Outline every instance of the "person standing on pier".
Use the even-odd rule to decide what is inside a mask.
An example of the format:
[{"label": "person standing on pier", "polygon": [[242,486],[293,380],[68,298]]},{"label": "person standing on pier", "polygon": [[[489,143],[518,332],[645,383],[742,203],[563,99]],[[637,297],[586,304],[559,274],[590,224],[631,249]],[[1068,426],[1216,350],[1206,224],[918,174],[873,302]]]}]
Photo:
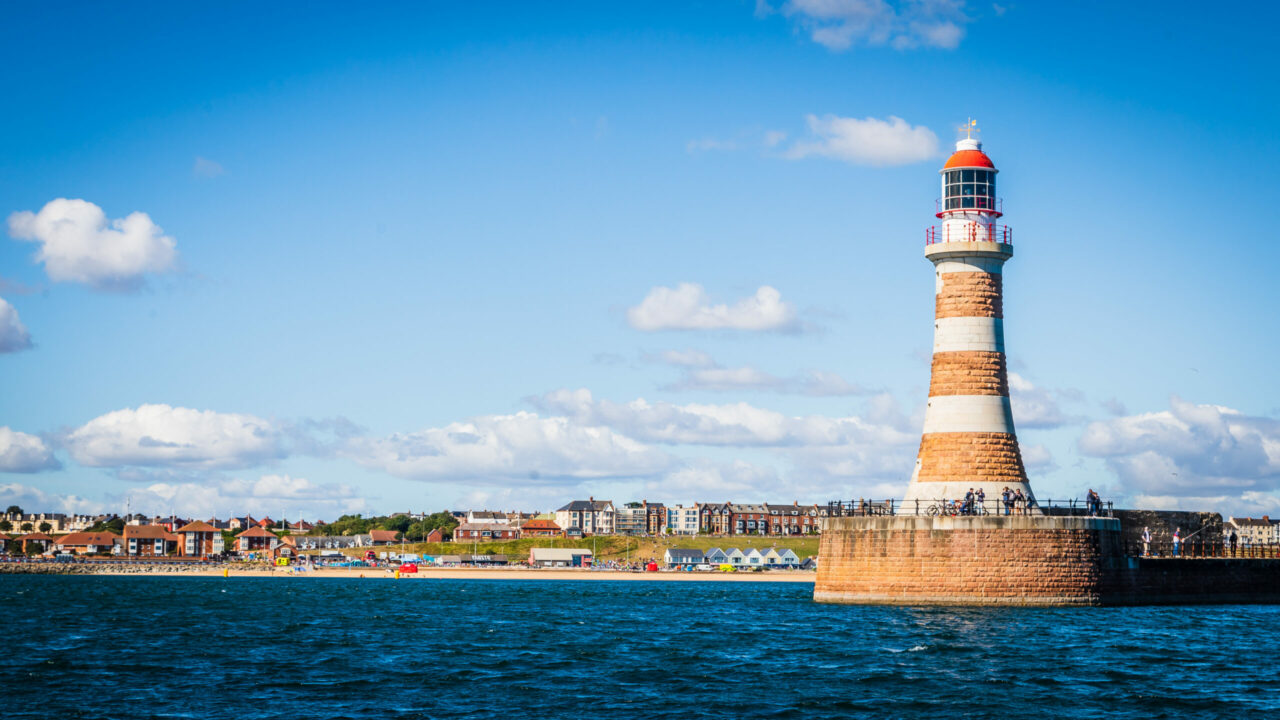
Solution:
[{"label": "person standing on pier", "polygon": [[1172,541],[1172,553],[1173,557],[1180,557],[1180,543],[1181,545],[1180,526],[1174,530]]},{"label": "person standing on pier", "polygon": [[1150,557],[1150,545],[1152,537],[1150,532],[1149,527],[1145,526],[1142,535],[1143,551],[1142,553],[1144,557]]}]

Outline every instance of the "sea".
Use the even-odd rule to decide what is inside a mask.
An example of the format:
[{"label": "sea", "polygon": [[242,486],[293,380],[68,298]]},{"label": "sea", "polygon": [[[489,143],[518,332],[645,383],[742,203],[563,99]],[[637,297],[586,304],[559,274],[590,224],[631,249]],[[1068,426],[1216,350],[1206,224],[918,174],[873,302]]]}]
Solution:
[{"label": "sea", "polygon": [[1257,606],[1017,609],[838,606],[815,604],[807,583],[320,579],[0,575],[0,718],[22,718],[718,718],[1275,718],[1280,710],[1280,670],[1277,659],[1280,607]]}]

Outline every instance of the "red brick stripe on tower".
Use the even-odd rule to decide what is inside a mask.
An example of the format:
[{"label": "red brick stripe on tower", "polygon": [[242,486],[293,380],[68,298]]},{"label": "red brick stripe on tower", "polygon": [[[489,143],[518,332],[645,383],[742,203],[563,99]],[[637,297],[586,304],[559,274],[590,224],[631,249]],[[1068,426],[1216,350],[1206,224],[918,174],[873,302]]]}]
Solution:
[{"label": "red brick stripe on tower", "polygon": [[1027,482],[1027,477],[1016,438],[1012,433],[933,433],[923,435],[919,455],[920,465],[916,482]]},{"label": "red brick stripe on tower", "polygon": [[1002,318],[1002,275],[998,273],[972,272],[954,272],[941,274],[941,286],[936,295],[935,308],[935,317],[940,319],[954,317],[987,317]]},{"label": "red brick stripe on tower", "polygon": [[1005,357],[1003,353],[983,351],[953,351],[933,353],[932,370],[929,397],[952,395],[988,395],[1009,396],[1009,390]]}]

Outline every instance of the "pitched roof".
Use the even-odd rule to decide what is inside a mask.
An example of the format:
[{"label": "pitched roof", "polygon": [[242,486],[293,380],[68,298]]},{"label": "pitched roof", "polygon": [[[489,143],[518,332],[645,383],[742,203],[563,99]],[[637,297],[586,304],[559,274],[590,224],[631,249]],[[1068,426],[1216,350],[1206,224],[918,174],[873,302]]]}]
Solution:
[{"label": "pitched roof", "polygon": [[689,562],[700,562],[705,556],[701,550],[680,548],[667,548],[666,553],[671,559]]},{"label": "pitched roof", "polygon": [[52,541],[54,538],[42,532],[35,532],[22,535],[17,535],[13,536],[13,539],[18,540],[39,540]]},{"label": "pitched roof", "polygon": [[178,538],[161,526],[153,525],[127,526],[123,527],[123,537],[126,539],[134,538],[139,539],[160,539],[176,541]]},{"label": "pitched roof", "polygon": [[587,500],[575,500],[558,509],[557,512],[564,511],[578,512],[589,511],[601,511],[606,509],[612,507],[612,501],[606,500],[599,501]]},{"label": "pitched roof", "polygon": [[256,525],[247,529],[236,535],[237,538],[244,537],[254,537],[275,538],[279,537],[260,526]]},{"label": "pitched roof", "polygon": [[218,529],[208,523],[200,521],[194,521],[180,528],[175,532],[179,533],[206,532],[218,532]]},{"label": "pitched roof", "polygon": [[[85,546],[92,545],[97,546],[113,544],[121,537],[109,532],[74,532],[60,538],[55,542],[59,545],[68,546]],[[41,539],[30,536],[27,539]]]},{"label": "pitched roof", "polygon": [[397,538],[398,532],[393,530],[382,530],[376,529],[369,532],[371,539],[376,542],[389,541],[395,541]]},{"label": "pitched roof", "polygon": [[540,519],[532,519],[523,522],[520,527],[521,530],[547,530],[558,531],[562,528],[552,520]]}]

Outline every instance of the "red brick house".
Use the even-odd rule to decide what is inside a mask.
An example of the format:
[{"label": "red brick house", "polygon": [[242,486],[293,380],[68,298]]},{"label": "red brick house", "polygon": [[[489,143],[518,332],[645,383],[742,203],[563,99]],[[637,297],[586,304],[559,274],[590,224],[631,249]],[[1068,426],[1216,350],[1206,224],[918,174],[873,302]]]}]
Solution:
[{"label": "red brick house", "polygon": [[533,519],[523,521],[519,527],[520,537],[524,538],[531,537],[562,537],[564,534],[559,525],[552,520],[546,519]]},{"label": "red brick house", "polygon": [[165,556],[177,553],[181,542],[181,538],[160,525],[126,525],[123,529],[121,543],[125,554],[131,556]]},{"label": "red brick house", "polygon": [[[59,551],[87,555],[91,554],[110,553],[121,543],[121,537],[109,532],[74,532],[52,541],[52,545]],[[34,534],[23,537],[27,541],[34,541],[40,539],[35,536],[43,534]]]},{"label": "red brick house", "polygon": [[259,552],[265,554],[270,554],[280,543],[279,537],[260,526],[254,526],[236,535],[236,550],[241,553]]},{"label": "red brick house", "polygon": [[180,546],[183,555],[196,557],[221,554],[224,550],[224,541],[221,532],[216,528],[208,523],[200,521],[194,521],[178,529],[175,533],[182,539]]}]

